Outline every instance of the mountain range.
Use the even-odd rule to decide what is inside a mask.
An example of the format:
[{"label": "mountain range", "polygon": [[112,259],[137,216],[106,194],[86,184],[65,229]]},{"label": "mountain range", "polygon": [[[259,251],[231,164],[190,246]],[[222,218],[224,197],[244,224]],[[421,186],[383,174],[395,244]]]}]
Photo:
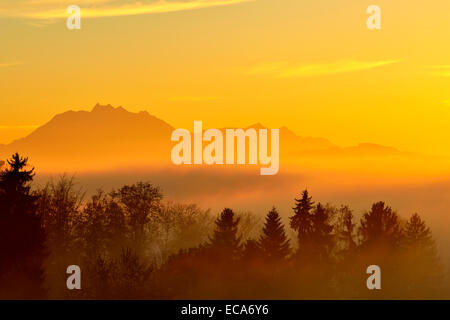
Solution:
[{"label": "mountain range", "polygon": [[[7,145],[0,145],[0,159],[5,159],[13,153],[18,152],[29,157],[35,166],[49,170],[94,170],[117,167],[130,166],[145,166],[166,165],[170,164],[170,151],[174,144],[170,139],[171,133],[175,128],[166,122],[144,111],[136,113],[130,112],[121,107],[114,108],[110,105],[102,105],[98,104],[90,111],[69,111],[55,116],[47,123],[39,127],[30,134]],[[365,143],[350,147],[342,148],[323,138],[305,137],[297,135],[286,127],[280,127],[280,160],[307,157],[357,157],[366,156],[375,157],[402,154],[397,149],[375,144]],[[247,128],[266,128],[262,125],[257,123]]]}]

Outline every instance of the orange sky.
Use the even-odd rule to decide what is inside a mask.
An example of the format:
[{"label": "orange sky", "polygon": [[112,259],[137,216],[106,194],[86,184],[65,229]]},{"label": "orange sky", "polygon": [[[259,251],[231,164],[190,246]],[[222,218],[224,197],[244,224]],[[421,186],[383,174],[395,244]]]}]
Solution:
[{"label": "orange sky", "polygon": [[[2,43],[0,54],[0,143],[6,143],[27,133],[56,114],[68,110],[91,109],[96,102],[122,105],[131,111],[146,110],[175,126],[191,128],[194,120],[202,120],[206,127],[246,126],[257,121],[272,127],[287,126],[300,135],[323,136],[342,146],[368,141],[397,147],[404,150],[450,155],[450,42],[450,1],[434,0],[428,3],[416,0],[387,1],[335,0],[257,0],[250,1],[228,0],[143,1],[113,0],[3,0],[0,5],[0,36]],[[82,30],[67,31],[65,9],[70,4],[78,4],[82,10]],[[373,3],[382,8],[382,30],[372,32],[366,28],[366,8]]]}]

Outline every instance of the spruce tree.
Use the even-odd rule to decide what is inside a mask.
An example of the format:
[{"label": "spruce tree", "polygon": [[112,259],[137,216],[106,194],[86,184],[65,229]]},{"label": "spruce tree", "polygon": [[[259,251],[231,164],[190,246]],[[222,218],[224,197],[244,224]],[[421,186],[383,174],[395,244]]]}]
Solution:
[{"label": "spruce tree", "polygon": [[404,286],[406,284],[402,277],[403,272],[400,267],[402,261],[400,248],[401,234],[399,219],[397,213],[383,202],[378,202],[373,204],[371,210],[365,213],[360,221],[359,233],[360,237],[360,245],[358,248],[358,258],[359,268],[363,265],[377,264],[383,271],[384,293],[390,297],[400,296]]},{"label": "spruce tree", "polygon": [[263,228],[263,233],[259,239],[258,244],[262,251],[263,257],[270,261],[284,260],[290,253],[290,249],[289,240],[286,235],[281,219],[274,206],[271,211],[267,214],[265,224]]},{"label": "spruce tree", "polygon": [[44,293],[42,288],[43,276],[42,264],[45,258],[44,249],[45,236],[43,230],[41,218],[36,214],[37,208],[37,196],[32,194],[30,184],[34,176],[34,169],[27,170],[28,159],[20,157],[17,152],[7,161],[8,165],[0,174],[0,297],[25,299],[34,298],[42,298]]},{"label": "spruce tree", "polygon": [[397,213],[391,209],[391,207],[386,206],[385,203],[381,201],[373,204],[371,210],[363,215],[359,229],[360,234],[363,247],[371,247],[375,246],[394,249],[397,248],[401,239],[401,233],[399,221]]},{"label": "spruce tree", "polygon": [[298,250],[296,254],[303,255],[305,259],[308,259],[307,255],[311,254],[313,244],[312,240],[313,224],[311,211],[314,207],[314,203],[309,195],[307,190],[303,190],[301,199],[295,199],[296,203],[295,207],[293,208],[294,212],[294,215],[290,217],[290,224],[291,228],[297,232],[298,244]]},{"label": "spruce tree", "polygon": [[240,218],[235,218],[235,214],[230,208],[225,208],[215,222],[216,226],[212,237],[210,237],[210,241],[208,247],[212,248],[217,253],[223,256],[232,257],[238,257],[241,247],[240,243],[241,239],[238,235],[238,225],[240,221]]},{"label": "spruce tree", "polygon": [[406,223],[404,227],[403,250],[404,248],[404,268],[403,274],[405,278],[406,288],[410,297],[415,298],[440,298],[440,291],[442,288],[443,276],[442,267],[431,231],[426,224],[417,213],[414,213]]},{"label": "spruce tree", "polygon": [[405,225],[404,230],[404,238],[405,236],[404,242],[406,246],[411,247],[422,248],[430,250],[434,249],[434,242],[432,238],[431,230],[427,226],[425,222],[420,217],[416,212],[410,218]]},{"label": "spruce tree", "polygon": [[331,251],[333,244],[333,235],[332,237],[333,226],[329,222],[329,215],[325,207],[319,203],[318,203],[312,215],[312,226],[313,224],[312,240],[316,248],[315,252],[315,256],[318,260],[323,262],[328,260],[330,251]]}]

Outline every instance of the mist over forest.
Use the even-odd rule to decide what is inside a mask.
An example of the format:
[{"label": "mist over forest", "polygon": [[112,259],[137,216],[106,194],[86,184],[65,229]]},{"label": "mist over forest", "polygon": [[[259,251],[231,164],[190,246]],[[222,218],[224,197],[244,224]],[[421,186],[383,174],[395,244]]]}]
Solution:
[{"label": "mist over forest", "polygon": [[[378,199],[369,204],[364,211],[356,212],[351,206],[322,202],[308,189],[299,188],[297,194],[280,207],[281,199],[263,209],[251,211],[232,205],[210,210],[191,202],[177,201],[175,196],[168,198],[157,184],[143,180],[87,194],[83,184],[66,174],[42,184],[32,185],[36,170],[28,165],[28,159],[15,153],[0,172],[0,252],[1,298],[99,299],[388,299],[440,299],[448,297],[448,267],[442,258],[431,228],[421,213],[399,214],[388,202]],[[83,290],[66,290],[66,267],[77,264],[83,271]],[[383,275],[383,290],[368,291],[366,285],[366,268],[371,265],[379,265]],[[267,181],[268,191],[277,186]],[[182,185],[189,190],[189,184],[186,180]]]}]

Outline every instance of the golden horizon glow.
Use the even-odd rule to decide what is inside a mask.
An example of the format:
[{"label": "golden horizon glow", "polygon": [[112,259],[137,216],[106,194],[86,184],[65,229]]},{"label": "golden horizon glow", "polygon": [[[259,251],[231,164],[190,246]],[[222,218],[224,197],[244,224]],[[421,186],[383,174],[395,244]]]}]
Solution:
[{"label": "golden horizon glow", "polygon": [[[76,1],[62,0],[3,0],[0,5],[0,36],[3,42],[0,57],[2,126],[44,124],[57,114],[70,110],[90,110],[97,103],[121,106],[132,112],[145,110],[177,128],[190,127],[198,118],[212,128],[243,127],[259,122],[270,128],[287,127],[300,136],[323,137],[340,146],[350,146],[368,142],[394,147],[401,150],[436,155],[450,155],[448,122],[450,118],[450,44],[447,40],[450,28],[450,1],[438,0],[424,6],[422,1],[412,0],[407,3],[385,0],[367,2],[356,0],[287,1],[267,0],[242,1],[238,0],[139,1],[119,0]],[[82,30],[67,30],[66,25],[66,6],[74,3],[81,7]],[[373,3],[379,5],[382,12],[382,30],[368,30],[366,8]],[[0,144],[24,136],[28,131],[4,128],[0,132]]]}]

